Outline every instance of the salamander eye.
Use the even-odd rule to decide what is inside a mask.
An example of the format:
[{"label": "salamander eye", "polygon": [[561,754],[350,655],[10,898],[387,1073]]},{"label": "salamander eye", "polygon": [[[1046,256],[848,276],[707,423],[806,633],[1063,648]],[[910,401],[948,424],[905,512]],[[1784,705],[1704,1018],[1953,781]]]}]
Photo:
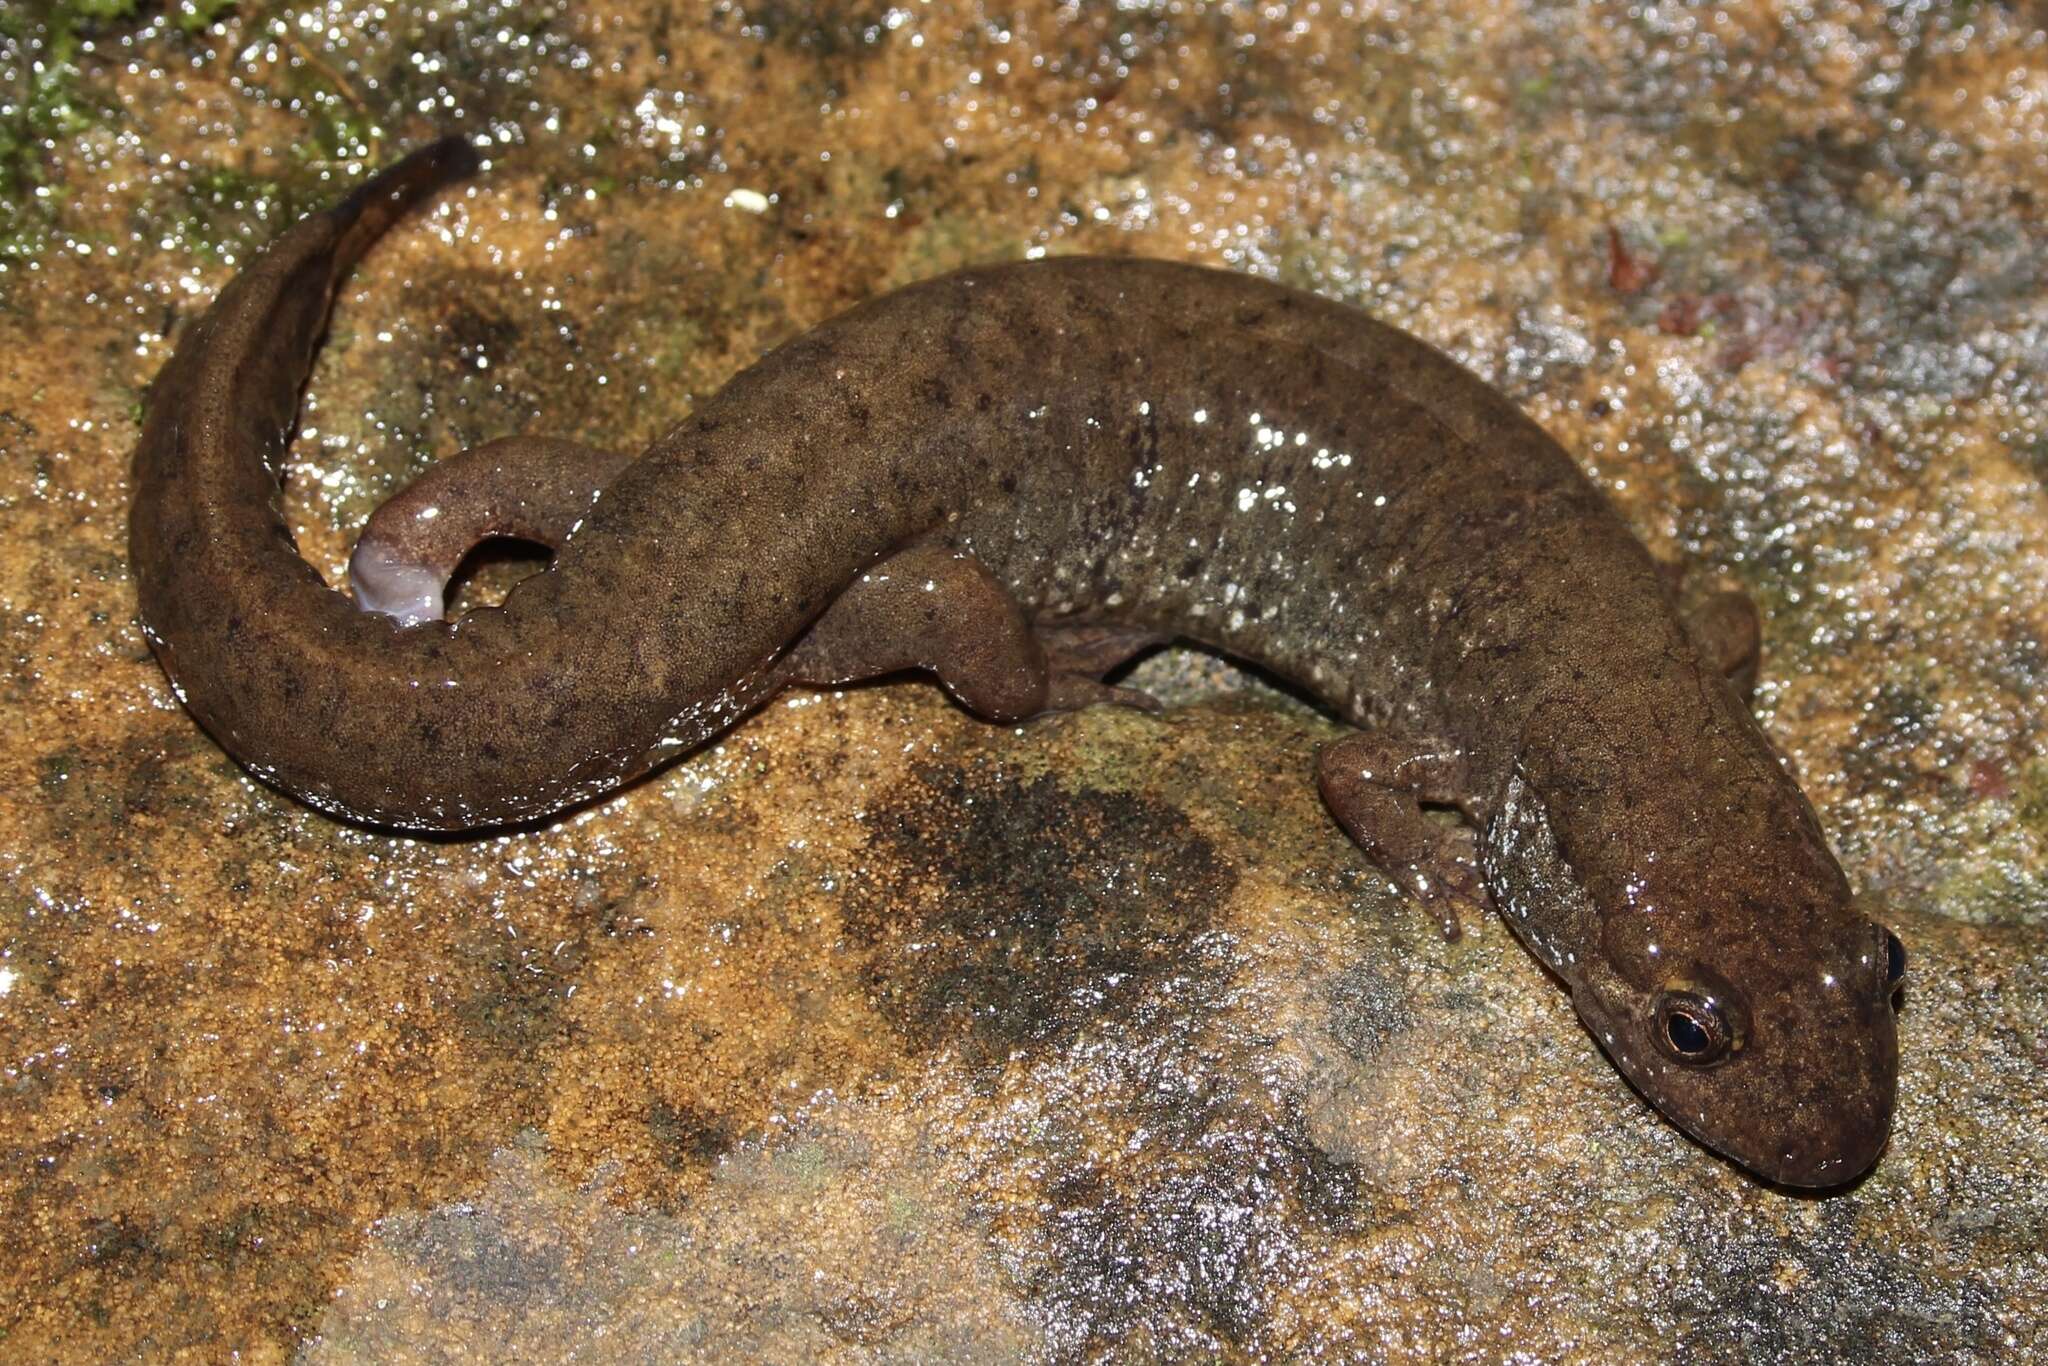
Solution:
[{"label": "salamander eye", "polygon": [[1664,992],[1657,1001],[1655,1030],[1659,1047],[1677,1061],[1692,1066],[1707,1066],[1722,1060],[1730,1049],[1731,1033],[1724,1013],[1714,1001],[1691,992]]},{"label": "salamander eye", "polygon": [[1885,934],[1886,948],[1886,987],[1888,993],[1895,995],[1904,984],[1907,967],[1907,955],[1903,944],[1896,935],[1887,930]]}]

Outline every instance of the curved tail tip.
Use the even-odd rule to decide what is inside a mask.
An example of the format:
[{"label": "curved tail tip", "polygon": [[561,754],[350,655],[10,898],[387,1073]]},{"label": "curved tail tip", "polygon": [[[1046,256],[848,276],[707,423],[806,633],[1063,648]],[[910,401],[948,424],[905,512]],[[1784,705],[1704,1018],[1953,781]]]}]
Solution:
[{"label": "curved tail tip", "polygon": [[481,166],[481,158],[475,146],[466,135],[451,133],[410,153],[387,171],[385,175],[398,175],[415,166],[430,168],[426,173],[433,183],[442,184],[474,174]]},{"label": "curved tail tip", "polygon": [[367,536],[359,540],[350,560],[348,574],[357,605],[362,610],[389,616],[402,627],[444,619],[447,576],[399,555],[390,547]]},{"label": "curved tail tip", "polygon": [[399,213],[421,197],[475,172],[480,167],[480,158],[473,144],[464,135],[450,135],[416,149],[374,176],[355,191],[343,205],[366,208],[376,201],[389,201]]},{"label": "curved tail tip", "polygon": [[478,151],[465,135],[449,135],[417,149],[369,179],[334,208],[332,214],[364,247],[423,199],[450,184],[474,174],[481,165]]}]

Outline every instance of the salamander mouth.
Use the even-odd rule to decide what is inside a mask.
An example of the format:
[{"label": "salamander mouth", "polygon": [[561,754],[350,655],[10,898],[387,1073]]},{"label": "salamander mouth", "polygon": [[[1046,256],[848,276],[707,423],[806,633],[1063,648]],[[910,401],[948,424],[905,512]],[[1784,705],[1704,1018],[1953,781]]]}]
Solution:
[{"label": "salamander mouth", "polygon": [[1755,1167],[1759,1174],[1780,1185],[1801,1189],[1826,1190],[1848,1185],[1872,1169],[1888,1144],[1889,1119],[1888,1114],[1880,1127],[1874,1129],[1875,1141],[1853,1147],[1833,1150],[1815,1150],[1809,1153],[1791,1152],[1784,1153],[1774,1168]]}]

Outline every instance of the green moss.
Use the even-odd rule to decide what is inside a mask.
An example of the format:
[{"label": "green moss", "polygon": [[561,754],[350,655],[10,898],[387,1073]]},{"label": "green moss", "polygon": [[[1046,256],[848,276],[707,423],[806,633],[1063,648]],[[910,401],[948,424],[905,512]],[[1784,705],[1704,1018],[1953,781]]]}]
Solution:
[{"label": "green moss", "polygon": [[813,1141],[804,1141],[777,1155],[775,1165],[779,1173],[800,1190],[813,1193],[823,1189],[831,1173],[827,1154],[822,1145]]},{"label": "green moss", "polygon": [[906,1238],[914,1234],[930,1220],[925,1204],[912,1194],[900,1191],[892,1191],[886,1196],[884,1208],[885,1225],[891,1233],[900,1238]]},{"label": "green moss", "polygon": [[168,206],[163,216],[175,236],[189,251],[216,258],[229,243],[267,239],[296,216],[298,196],[282,181],[230,167],[197,167],[186,181],[178,201]]},{"label": "green moss", "polygon": [[2022,459],[2038,479],[2048,482],[2048,435],[2034,437],[2020,451]]},{"label": "green moss", "polygon": [[[45,6],[0,5],[0,258],[33,259],[45,250],[50,230],[69,193],[56,168],[62,159],[57,144],[95,125],[109,107],[85,82],[80,63],[83,42],[106,29],[136,21],[156,7],[139,0],[58,0]],[[176,24],[187,32],[198,32],[234,8],[239,0],[175,0],[168,8]]]},{"label": "green moss", "polygon": [[888,279],[894,286],[944,273],[980,259],[1007,259],[1022,255],[1027,240],[1008,226],[978,214],[930,213],[923,223],[906,235],[900,256]]},{"label": "green moss", "polygon": [[2026,767],[2015,785],[2012,799],[2014,812],[2020,824],[2036,835],[2048,840],[2048,761],[2037,760]]},{"label": "green moss", "polygon": [[0,8],[0,77],[6,84],[4,103],[0,103],[0,257],[28,257],[40,254],[61,190],[52,182],[44,155],[46,143],[88,125],[75,89],[77,39],[74,23],[61,4],[46,22],[38,23],[14,7]]},{"label": "green moss", "polygon": [[653,346],[652,366],[658,375],[671,380],[685,374],[704,358],[706,346],[706,333],[702,322],[692,317],[682,317]]},{"label": "green moss", "polygon": [[1985,832],[1987,843],[1974,848],[1970,859],[1954,861],[1955,872],[1934,882],[1923,902],[1938,909],[1941,915],[1960,922],[1978,924],[2014,924],[2039,923],[2040,909],[2048,895],[2048,879],[2038,866],[2038,843],[2008,832]]},{"label": "green moss", "polygon": [[[240,0],[178,0],[174,7],[178,25],[189,32],[202,30],[235,9]],[[120,6],[124,0],[98,0],[105,5]],[[136,5],[130,0],[125,7],[132,12]]]},{"label": "green moss", "polygon": [[1548,108],[1552,102],[1555,86],[1555,79],[1552,73],[1547,72],[1521,80],[1515,90],[1515,104],[1524,111],[1538,112]]}]

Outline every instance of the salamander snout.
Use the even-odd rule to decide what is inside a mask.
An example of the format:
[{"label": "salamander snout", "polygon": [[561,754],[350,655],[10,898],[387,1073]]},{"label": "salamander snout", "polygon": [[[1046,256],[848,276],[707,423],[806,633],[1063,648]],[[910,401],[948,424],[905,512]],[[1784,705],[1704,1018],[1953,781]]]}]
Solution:
[{"label": "salamander snout", "polygon": [[1573,993],[1581,1014],[1626,1075],[1660,1110],[1702,1142],[1768,1180],[1787,1186],[1822,1189],[1850,1182],[1872,1167],[1887,1142],[1895,1105],[1898,1053],[1895,1007],[1906,976],[1906,951],[1896,935],[1859,917],[1856,926],[1810,953],[1746,960],[1737,955],[1665,965],[1645,988],[1608,980]]},{"label": "salamander snout", "polygon": [[1751,1114],[1725,1116],[1724,1149],[1760,1174],[1785,1186],[1826,1189],[1852,1181],[1871,1168],[1888,1142],[1896,1099],[1898,1054],[1896,1015],[1906,977],[1907,957],[1903,943],[1886,927],[1864,920],[1841,941],[1844,947],[1777,978],[1764,1019],[1758,1022],[1750,1071],[1758,1087]]}]

